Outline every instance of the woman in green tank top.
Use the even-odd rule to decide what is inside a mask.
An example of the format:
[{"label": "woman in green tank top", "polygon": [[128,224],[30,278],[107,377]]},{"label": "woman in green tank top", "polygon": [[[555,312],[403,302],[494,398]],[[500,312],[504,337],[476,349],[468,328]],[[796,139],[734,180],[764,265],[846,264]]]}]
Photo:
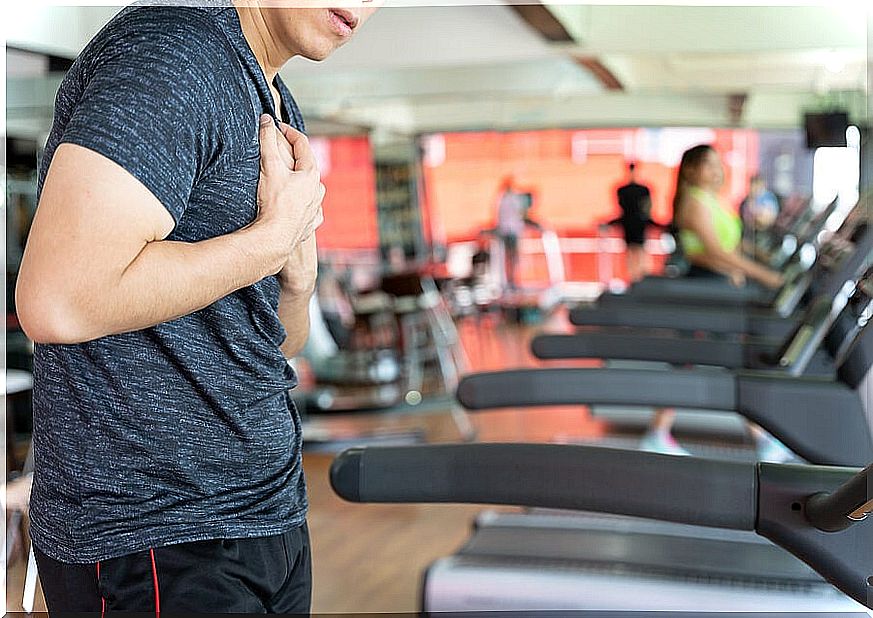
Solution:
[{"label": "woman in green tank top", "polygon": [[[770,288],[779,288],[783,282],[781,275],[741,255],[742,225],[738,216],[724,209],[717,196],[724,182],[724,173],[721,160],[717,152],[710,145],[700,145],[685,152],[680,165],[674,202],[674,223],[678,229],[678,241],[691,266],[689,276],[727,277],[736,285],[743,285],[748,277]],[[672,409],[658,409],[641,443],[644,450],[680,455],[689,453],[677,443],[671,432],[675,414]],[[756,444],[759,461],[784,461],[792,456],[789,450],[754,423],[748,422],[747,426]]]},{"label": "woman in green tank top", "polygon": [[747,278],[773,289],[781,287],[782,279],[780,274],[742,255],[742,225],[739,216],[724,209],[719,202],[718,195],[724,181],[724,173],[721,160],[717,152],[709,145],[700,145],[685,152],[680,165],[674,202],[674,222],[678,230],[678,241],[687,259],[692,265],[689,276],[725,276],[738,285],[744,284]]}]

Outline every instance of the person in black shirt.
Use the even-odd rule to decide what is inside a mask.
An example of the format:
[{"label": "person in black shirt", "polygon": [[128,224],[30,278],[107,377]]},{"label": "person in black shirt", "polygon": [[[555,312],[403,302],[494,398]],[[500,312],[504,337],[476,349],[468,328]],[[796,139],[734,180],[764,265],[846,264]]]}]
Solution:
[{"label": "person in black shirt", "polygon": [[628,183],[618,189],[617,194],[618,202],[623,213],[615,222],[620,224],[623,228],[626,245],[626,255],[628,275],[631,282],[637,281],[645,276],[647,269],[644,245],[646,228],[653,223],[650,218],[651,202],[651,194],[647,187],[637,182],[636,173],[636,163],[631,163],[628,168],[629,172],[629,178]]}]

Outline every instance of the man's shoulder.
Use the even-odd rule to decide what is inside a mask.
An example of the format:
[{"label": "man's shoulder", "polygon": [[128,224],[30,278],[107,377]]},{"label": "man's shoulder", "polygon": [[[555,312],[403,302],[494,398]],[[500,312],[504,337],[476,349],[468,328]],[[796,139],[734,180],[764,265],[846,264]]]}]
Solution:
[{"label": "man's shoulder", "polygon": [[212,11],[201,7],[160,5],[156,6],[135,5],[124,9],[107,24],[85,49],[82,54],[84,61],[99,62],[109,57],[122,57],[132,64],[140,64],[152,69],[162,65],[175,67],[181,72],[193,66],[225,70],[231,65],[226,61],[234,52]]},{"label": "man's shoulder", "polygon": [[215,18],[216,10],[195,6],[140,4],[136,3],[120,11],[107,25],[105,29],[110,32],[117,31],[136,35],[161,34],[168,37],[185,36],[199,42],[210,39],[222,31]]},{"label": "man's shoulder", "polygon": [[119,93],[142,93],[150,100],[163,100],[168,105],[188,105],[205,113],[229,112],[239,107],[239,101],[248,96],[244,84],[245,77],[234,47],[222,28],[217,10],[200,7],[135,5],[123,9],[92,39],[80,55],[62,88],[86,88],[92,80],[99,79],[103,88],[111,88]]}]

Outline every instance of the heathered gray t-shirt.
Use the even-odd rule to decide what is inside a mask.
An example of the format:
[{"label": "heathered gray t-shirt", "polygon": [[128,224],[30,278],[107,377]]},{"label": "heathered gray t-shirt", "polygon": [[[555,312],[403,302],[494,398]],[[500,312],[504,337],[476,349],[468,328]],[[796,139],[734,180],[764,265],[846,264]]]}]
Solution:
[{"label": "heathered gray t-shirt", "polygon": [[[301,459],[300,420],[286,393],[297,381],[279,348],[286,335],[277,314],[279,287],[275,277],[269,277],[191,315],[141,331],[107,337],[79,345],[36,345],[34,363],[34,438],[35,472],[31,506],[33,543],[56,560],[78,563],[95,562],[157,546],[208,539],[265,536],[288,531],[304,522],[307,505]],[[164,205],[177,223],[168,240],[194,242],[230,233],[254,221],[259,170],[258,116],[275,111],[268,84],[243,36],[234,8],[137,7],[124,10],[90,42],[68,73],[58,93],[53,124],[40,174],[40,190],[56,147],[65,142],[84,146],[113,160],[141,181]],[[303,130],[302,117],[287,89],[277,80],[287,122]]]}]

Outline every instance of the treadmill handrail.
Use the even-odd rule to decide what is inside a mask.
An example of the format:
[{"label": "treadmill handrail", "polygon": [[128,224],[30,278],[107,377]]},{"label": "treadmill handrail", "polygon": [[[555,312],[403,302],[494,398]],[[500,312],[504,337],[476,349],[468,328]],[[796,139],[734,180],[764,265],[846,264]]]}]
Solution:
[{"label": "treadmill handrail", "polygon": [[[786,318],[795,312],[802,299],[813,286],[815,295],[835,296],[847,279],[853,279],[863,271],[873,249],[873,225],[861,223],[852,227],[852,250],[846,253],[834,264],[827,268],[823,263],[820,254],[813,268],[796,270],[797,277],[790,278],[769,304],[762,305],[743,298],[738,290],[736,298],[728,299],[719,296],[717,302],[700,291],[695,295],[657,296],[633,293],[634,287],[626,294],[603,293],[597,302],[597,308],[609,311],[620,311],[629,306],[650,306],[653,302],[657,305],[669,304],[686,308],[724,308],[773,311],[774,315]],[[577,325],[585,325],[585,307],[571,309],[571,322]],[[699,285],[699,280],[690,279],[683,283],[687,286]],[[838,233],[834,235],[841,238],[846,234]],[[680,285],[673,279],[673,285]]]},{"label": "treadmill handrail", "polygon": [[331,484],[340,496],[353,502],[424,502],[497,504],[591,511],[649,518],[694,525],[750,531],[754,529],[757,493],[755,464],[750,462],[728,462],[595,447],[546,444],[486,444],[480,443],[376,448],[350,449],[336,459],[331,469]]},{"label": "treadmill handrail", "polygon": [[812,303],[804,315],[802,323],[786,343],[778,361],[779,366],[785,368],[788,374],[794,376],[799,376],[805,373],[816,352],[820,349],[828,334],[843,311],[855,294],[862,295],[853,281],[847,281],[833,298],[819,297]]},{"label": "treadmill handrail", "polygon": [[593,331],[570,334],[543,334],[535,336],[531,343],[531,350],[537,358],[545,360],[559,360],[589,358],[635,360],[683,364],[709,365],[730,368],[740,368],[745,365],[747,345],[743,342],[731,340],[704,340],[656,335],[641,336],[637,333]]},{"label": "treadmill handrail", "polygon": [[457,401],[469,411],[568,405],[611,405],[700,409],[735,413],[761,425],[799,455],[816,464],[858,466],[873,458],[873,443],[857,393],[842,383],[813,378],[798,378],[754,372],[729,372],[706,369],[685,369],[661,370],[613,368],[536,368],[479,373],[466,376],[460,381],[456,394]]},{"label": "treadmill handrail", "polygon": [[478,373],[465,376],[460,382],[456,394],[457,401],[470,410],[478,410],[565,405],[624,405],[704,408],[735,412],[737,406],[735,377],[729,372],[695,369],[668,371],[644,369],[604,368],[535,368]]},{"label": "treadmill handrail", "polygon": [[701,307],[678,305],[663,303],[648,303],[630,304],[617,310],[603,307],[597,305],[572,308],[569,313],[570,323],[575,326],[598,326],[652,328],[666,328],[678,330],[705,330],[711,324],[724,319],[732,319],[735,332],[744,332],[753,311],[732,307],[727,310],[714,307]]},{"label": "treadmill handrail", "polygon": [[336,458],[330,469],[330,482],[336,494],[351,502],[497,504],[591,511],[641,517],[669,522],[755,531],[794,554],[853,599],[873,609],[873,552],[869,551],[872,521],[865,521],[839,532],[823,532],[809,521],[805,508],[811,496],[824,492],[841,493],[847,485],[867,484],[870,468],[860,472],[852,468],[727,462],[581,446],[538,444],[454,444],[411,447],[377,447],[349,449]]}]

